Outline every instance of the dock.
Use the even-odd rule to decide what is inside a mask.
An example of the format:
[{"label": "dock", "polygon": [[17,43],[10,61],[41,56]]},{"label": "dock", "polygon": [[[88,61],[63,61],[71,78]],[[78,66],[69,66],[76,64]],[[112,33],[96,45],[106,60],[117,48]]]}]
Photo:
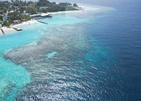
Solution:
[{"label": "dock", "polygon": [[35,14],[29,16],[32,18],[52,18],[52,15],[50,14],[42,13],[40,14]]},{"label": "dock", "polygon": [[5,33],[1,27],[0,29],[3,34],[4,36],[5,34]]},{"label": "dock", "polygon": [[37,22],[45,24],[49,24],[47,22],[43,22],[43,21],[36,20]]},{"label": "dock", "polygon": [[40,16],[43,18],[47,18],[45,17],[49,18],[52,18],[52,15],[50,14],[46,14],[42,13]]},{"label": "dock", "polygon": [[22,31],[22,29],[20,28],[10,27],[17,31]]}]

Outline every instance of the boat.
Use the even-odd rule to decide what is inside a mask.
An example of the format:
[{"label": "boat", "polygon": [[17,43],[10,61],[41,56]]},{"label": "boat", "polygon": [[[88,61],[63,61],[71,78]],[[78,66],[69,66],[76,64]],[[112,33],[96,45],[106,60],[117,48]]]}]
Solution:
[{"label": "boat", "polygon": [[52,18],[52,15],[50,14],[43,13],[39,16],[44,17]]},{"label": "boat", "polygon": [[20,28],[15,29],[18,31],[22,31],[22,29]]}]

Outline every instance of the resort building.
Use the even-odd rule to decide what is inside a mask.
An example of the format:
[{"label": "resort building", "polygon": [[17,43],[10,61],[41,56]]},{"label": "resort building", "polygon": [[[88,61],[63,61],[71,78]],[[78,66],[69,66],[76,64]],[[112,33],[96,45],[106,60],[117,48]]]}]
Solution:
[{"label": "resort building", "polygon": [[3,22],[8,20],[8,12],[6,12],[3,17]]}]

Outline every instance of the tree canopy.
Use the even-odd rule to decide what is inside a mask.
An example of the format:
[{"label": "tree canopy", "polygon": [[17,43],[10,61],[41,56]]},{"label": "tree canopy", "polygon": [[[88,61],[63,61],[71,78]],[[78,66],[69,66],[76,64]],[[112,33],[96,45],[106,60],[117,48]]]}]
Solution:
[{"label": "tree canopy", "polygon": [[3,19],[3,15],[8,12],[8,17],[7,21],[4,22],[4,24],[9,25],[9,23],[11,23],[15,20],[20,20],[20,21],[24,19],[25,20],[29,20],[30,18],[29,14],[35,14],[41,12],[41,13],[44,12],[44,13],[51,12],[65,11],[68,10],[78,10],[75,8],[79,6],[75,3],[76,4],[72,4],[67,2],[64,3],[62,2],[58,4],[55,2],[50,2],[47,0],[38,0],[37,2],[29,1],[15,0],[11,0],[11,2],[7,1],[0,1],[0,18],[1,22]]}]

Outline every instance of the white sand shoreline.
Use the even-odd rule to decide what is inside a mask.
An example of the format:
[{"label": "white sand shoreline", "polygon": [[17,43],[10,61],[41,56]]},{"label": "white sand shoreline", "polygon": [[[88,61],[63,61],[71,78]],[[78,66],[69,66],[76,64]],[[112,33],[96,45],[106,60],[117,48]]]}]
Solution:
[{"label": "white sand shoreline", "polygon": [[[15,30],[11,27],[20,28],[22,26],[28,25],[36,23],[38,23],[36,20],[32,19],[31,20],[22,22],[22,23],[17,24],[13,25],[12,25],[9,27],[1,27],[1,28],[4,32],[6,34],[3,34],[1,30],[0,31],[0,37],[2,35],[11,34],[9,33],[16,32],[16,30]],[[64,14],[62,13],[66,14],[65,13],[80,12],[84,10],[75,10],[73,11],[65,11],[51,12],[46,13],[49,14],[53,14],[51,15],[60,14]]]},{"label": "white sand shoreline", "polygon": [[[85,12],[92,11],[96,13],[98,12],[102,12],[110,9],[114,9],[114,8],[102,6],[92,5],[94,6],[90,5],[86,5],[80,4],[80,10],[69,11],[65,11],[51,12],[46,13],[49,14],[53,14],[51,15],[59,14],[72,13]],[[26,25],[28,27],[27,25],[31,24],[40,23],[33,19],[28,21],[27,21],[14,25],[10,26],[13,27],[19,28]],[[12,28],[6,27],[2,27],[2,28],[5,33],[5,35],[15,32],[17,31]],[[1,30],[0,31],[0,36],[4,35],[3,34]]]},{"label": "white sand shoreline", "polygon": [[[33,20],[26,21],[18,24],[12,25],[9,27],[2,27],[1,29],[4,31],[5,35],[9,34],[13,32],[16,32],[16,30],[11,27],[18,28],[19,28],[23,26],[35,23],[37,23],[37,21],[32,19]],[[0,29],[0,36],[3,35],[4,35]]]}]

